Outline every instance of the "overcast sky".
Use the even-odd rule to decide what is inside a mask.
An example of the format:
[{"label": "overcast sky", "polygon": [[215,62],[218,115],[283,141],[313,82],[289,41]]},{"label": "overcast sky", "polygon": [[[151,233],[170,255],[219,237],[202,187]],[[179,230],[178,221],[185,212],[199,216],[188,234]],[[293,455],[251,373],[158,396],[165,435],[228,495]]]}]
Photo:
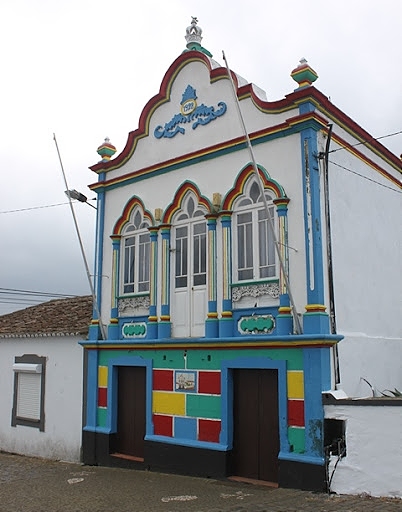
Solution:
[{"label": "overcast sky", "polygon": [[[98,178],[87,168],[99,160],[96,150],[107,135],[119,152],[124,148],[128,133],[137,128],[140,114],[147,101],[157,93],[166,70],[185,47],[185,29],[196,15],[203,32],[203,44],[221,64],[223,49],[233,70],[265,90],[270,101],[280,99],[296,87],[289,74],[303,56],[320,76],[314,85],[373,136],[378,137],[402,130],[402,51],[401,38],[402,2],[398,0],[340,0],[333,2],[318,0],[248,0],[204,0],[200,2],[151,0],[140,2],[133,0],[2,0],[0,7],[0,43],[2,58],[0,144],[1,177],[0,198],[0,288],[20,289],[65,294],[88,294],[89,288],[69,206],[65,205],[25,210],[66,202],[65,188],[53,137],[55,132],[70,188],[78,189],[90,198],[95,196],[86,186]],[[75,209],[91,270],[94,248],[95,209],[77,202]],[[402,152],[402,134],[382,140],[385,145],[398,155]],[[0,315],[27,305],[1,303],[8,295],[0,292]]]}]

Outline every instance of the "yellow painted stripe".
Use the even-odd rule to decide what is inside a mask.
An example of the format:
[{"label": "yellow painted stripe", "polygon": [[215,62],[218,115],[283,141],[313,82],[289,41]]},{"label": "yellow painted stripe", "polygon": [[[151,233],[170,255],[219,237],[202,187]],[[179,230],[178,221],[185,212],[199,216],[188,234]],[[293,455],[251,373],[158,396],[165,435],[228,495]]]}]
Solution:
[{"label": "yellow painted stripe", "polygon": [[98,369],[98,386],[103,387],[107,387],[108,375],[108,367],[104,366],[99,366]]},{"label": "yellow painted stripe", "polygon": [[153,402],[152,409],[153,413],[167,414],[183,416],[185,415],[185,398],[186,398],[184,393],[173,393],[154,391],[153,394]]},{"label": "yellow painted stripe", "polygon": [[287,374],[288,398],[291,399],[304,399],[304,378],[303,371],[288,371]]}]

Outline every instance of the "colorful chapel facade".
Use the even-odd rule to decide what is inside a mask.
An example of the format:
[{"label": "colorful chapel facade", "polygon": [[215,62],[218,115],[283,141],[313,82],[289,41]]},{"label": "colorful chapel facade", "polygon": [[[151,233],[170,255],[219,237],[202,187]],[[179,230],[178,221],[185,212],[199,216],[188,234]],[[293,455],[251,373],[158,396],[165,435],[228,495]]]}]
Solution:
[{"label": "colorful chapel facade", "polygon": [[[108,139],[97,149],[103,160],[91,167],[99,179],[91,187],[98,195],[96,259],[96,290],[98,299],[88,341],[84,342],[87,381],[83,449],[85,463],[156,469],[213,477],[235,476],[272,482],[280,486],[325,490],[326,472],[322,393],[337,386],[337,344],[343,337],[332,328],[325,239],[326,233],[320,156],[325,154],[330,122],[340,128],[332,130],[332,143],[356,155],[353,142],[367,135],[311,85],[317,76],[305,60],[291,73],[298,87],[280,101],[268,102],[263,92],[231,71],[236,94],[236,101],[227,71],[201,45],[201,30],[194,19],[187,31],[187,48],[172,64],[162,80],[160,91],[144,106],[137,129],[129,134],[125,149],[113,159],[115,149]],[[375,171],[387,180],[394,179],[398,159],[373,140]],[[255,155],[255,166],[237,113],[238,100]],[[369,158],[359,153],[360,160]]]}]

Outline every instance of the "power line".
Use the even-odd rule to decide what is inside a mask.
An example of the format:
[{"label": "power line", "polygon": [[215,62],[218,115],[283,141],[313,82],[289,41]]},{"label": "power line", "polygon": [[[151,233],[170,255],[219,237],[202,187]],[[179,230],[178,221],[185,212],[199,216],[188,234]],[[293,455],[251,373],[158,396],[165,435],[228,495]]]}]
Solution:
[{"label": "power line", "polygon": [[[402,134],[402,130],[400,130],[400,131],[392,133],[372,139],[377,141],[386,138],[391,137],[397,135]],[[351,147],[355,147],[361,145],[365,145],[370,144],[371,141],[363,141],[361,142],[360,142],[350,146]],[[347,149],[346,147],[339,147],[341,148],[334,149],[328,152],[328,153],[332,153]]]},{"label": "power line", "polygon": [[78,295],[54,293],[29,290],[18,289],[8,288],[4,288],[0,287],[0,293],[4,294],[15,295],[25,295],[50,297],[69,298],[75,297]]},{"label": "power line", "polygon": [[65,203],[60,203],[47,205],[32,207],[18,209],[5,211],[0,211],[0,214],[4,214],[11,213],[26,211],[40,209],[55,207],[70,204],[67,202],[63,202]]},{"label": "power line", "polygon": [[354,174],[360,177],[392,191],[401,194],[402,190],[397,190],[387,185],[385,185],[379,182],[365,176],[357,172],[343,166],[330,160],[329,162],[334,165]]}]

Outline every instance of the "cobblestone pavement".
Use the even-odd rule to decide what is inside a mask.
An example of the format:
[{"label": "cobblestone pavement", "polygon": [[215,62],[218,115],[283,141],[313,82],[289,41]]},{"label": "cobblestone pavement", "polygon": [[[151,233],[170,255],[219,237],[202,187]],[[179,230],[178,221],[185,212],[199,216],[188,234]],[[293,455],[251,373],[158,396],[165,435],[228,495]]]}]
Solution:
[{"label": "cobblestone pavement", "polygon": [[402,512],[402,499],[329,495],[285,489],[275,489],[224,480],[216,480],[131,470],[86,466],[0,453],[0,512],[7,512],[118,512],[192,512],[341,512]]}]

